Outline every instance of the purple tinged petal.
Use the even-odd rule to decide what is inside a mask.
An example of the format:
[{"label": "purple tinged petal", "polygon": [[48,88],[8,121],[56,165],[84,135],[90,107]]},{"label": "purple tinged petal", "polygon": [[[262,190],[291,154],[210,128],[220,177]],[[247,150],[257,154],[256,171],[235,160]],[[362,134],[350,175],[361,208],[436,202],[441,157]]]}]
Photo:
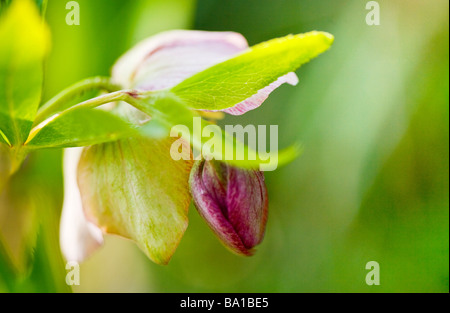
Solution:
[{"label": "purple tinged petal", "polygon": [[254,252],[254,247],[262,241],[264,234],[267,219],[268,203],[267,191],[265,186],[263,174],[257,171],[241,169],[229,166],[224,163],[202,161],[195,164],[191,173],[190,186],[195,205],[201,215],[223,244],[237,254],[251,256]]},{"label": "purple tinged petal", "polygon": [[190,183],[191,193],[192,193],[195,205],[199,213],[205,220],[209,226],[214,232],[223,244],[234,252],[243,255],[251,255],[254,253],[246,248],[228,220],[225,217],[222,210],[215,199],[208,191],[202,179],[202,173],[204,166],[204,162],[197,162],[194,166],[191,173]]},{"label": "purple tinged petal", "polygon": [[220,162],[205,162],[203,166],[202,173],[202,179],[206,190],[214,200],[215,200],[222,210],[226,218],[228,214],[226,210],[227,184],[227,168],[225,164]]},{"label": "purple tinged petal", "polygon": [[245,170],[232,167],[229,167],[228,176],[227,203],[228,219],[246,247],[249,249],[257,245],[263,240],[268,211],[268,197],[262,173],[254,170]]}]

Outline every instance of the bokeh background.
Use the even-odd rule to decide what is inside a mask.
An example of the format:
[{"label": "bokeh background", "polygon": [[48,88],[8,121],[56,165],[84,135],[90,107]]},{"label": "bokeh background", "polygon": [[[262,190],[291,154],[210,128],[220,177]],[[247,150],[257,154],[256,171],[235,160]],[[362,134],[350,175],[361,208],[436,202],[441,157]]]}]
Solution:
[{"label": "bokeh background", "polygon": [[[304,145],[304,154],[294,162],[266,175],[270,199],[269,219],[265,239],[254,257],[244,258],[228,253],[191,206],[189,227],[170,264],[164,267],[153,264],[131,241],[108,236],[104,247],[81,266],[81,285],[72,289],[76,292],[449,292],[449,4],[447,0],[380,0],[381,26],[368,26],[365,22],[367,1],[359,0],[244,0],[79,0],[81,11],[80,26],[66,26],[66,1],[49,0],[46,17],[52,31],[52,51],[47,61],[44,100],[76,81],[90,76],[107,75],[116,59],[139,40],[164,30],[191,29],[240,32],[253,44],[276,37],[314,30],[328,31],[336,37],[331,50],[296,71],[301,81],[297,87],[284,86],[275,91],[261,108],[240,117],[227,117],[223,124],[278,124],[281,148],[299,140]],[[15,280],[4,259],[0,257],[0,291],[18,291],[63,292],[71,290],[65,285],[66,270],[58,246],[58,227],[62,198],[61,150],[51,150],[35,154],[14,178],[17,194],[25,189],[36,209],[34,213],[39,221],[35,247],[24,275]],[[376,260],[381,266],[381,286],[367,286],[365,264]]]}]

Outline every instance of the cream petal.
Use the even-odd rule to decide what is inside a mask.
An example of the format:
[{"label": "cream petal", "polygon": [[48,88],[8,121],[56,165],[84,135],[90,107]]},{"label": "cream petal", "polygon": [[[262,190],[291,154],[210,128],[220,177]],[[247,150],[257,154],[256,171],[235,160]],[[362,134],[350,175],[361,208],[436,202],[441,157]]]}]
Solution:
[{"label": "cream petal", "polygon": [[103,244],[103,238],[102,231],[97,227],[86,219],[83,210],[82,203],[77,181],[77,170],[78,164],[83,148],[71,148],[64,151],[64,200],[60,226],[60,243],[63,254],[68,261],[80,262],[84,260]]},{"label": "cream petal", "polygon": [[226,60],[232,56],[248,48],[247,40],[241,35],[233,32],[216,32],[175,30],[161,33],[144,40],[138,44],[119,59],[113,68],[112,75],[115,82],[127,88],[135,88],[147,90],[158,90],[172,87],[189,77],[209,67]]},{"label": "cream petal", "polygon": [[[188,180],[193,161],[184,160],[176,161],[170,158],[169,151],[175,140],[174,138],[155,139],[142,137],[124,139],[119,141],[92,146],[85,149],[79,163],[78,170],[78,178],[83,204],[84,211],[91,221],[100,227],[104,233],[118,235],[135,241],[147,256],[157,264],[167,264],[174,253],[188,225],[188,211],[191,200],[188,188]],[[184,157],[190,157],[190,149],[183,149]]]}]

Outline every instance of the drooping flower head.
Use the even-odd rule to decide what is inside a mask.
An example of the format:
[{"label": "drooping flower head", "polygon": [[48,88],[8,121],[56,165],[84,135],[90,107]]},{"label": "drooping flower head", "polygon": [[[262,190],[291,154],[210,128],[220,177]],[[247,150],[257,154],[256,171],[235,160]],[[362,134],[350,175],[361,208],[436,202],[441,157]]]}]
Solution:
[{"label": "drooping flower head", "polygon": [[[243,255],[251,255],[255,248],[263,239],[267,217],[268,199],[262,172],[242,169],[214,161],[199,161],[193,168],[193,162],[185,159],[177,161],[170,158],[169,148],[173,138],[153,139],[147,137],[122,139],[85,148],[82,153],[78,150],[69,150],[65,152],[66,198],[64,205],[61,226],[61,239],[62,249],[68,260],[81,261],[103,242],[101,233],[112,233],[134,240],[150,259],[160,264],[167,264],[187,228],[187,212],[192,195],[197,209],[221,241],[234,252]],[[112,81],[135,94],[171,89],[206,69],[250,51],[246,40],[242,35],[232,32],[170,31],[149,38],[136,45],[117,61],[112,70]],[[241,115],[260,106],[272,91],[284,83],[295,85],[299,82],[296,73],[289,72],[327,49],[332,41],[332,36],[324,33],[313,32],[303,36],[288,36],[286,40],[276,41],[278,57],[284,51],[281,43],[287,43],[292,61],[279,63],[283,68],[246,93],[221,111],[234,115]],[[148,121],[151,117],[126,103],[120,103],[117,108],[124,108],[137,122]],[[264,45],[259,45],[255,52],[264,54]],[[259,77],[250,77],[247,79],[259,81]],[[189,92],[190,88],[184,88],[183,93]],[[82,154],[79,162],[76,155]],[[294,52],[299,46],[301,51]],[[239,73],[239,67],[233,69]],[[245,86],[246,80],[240,80]]]}]

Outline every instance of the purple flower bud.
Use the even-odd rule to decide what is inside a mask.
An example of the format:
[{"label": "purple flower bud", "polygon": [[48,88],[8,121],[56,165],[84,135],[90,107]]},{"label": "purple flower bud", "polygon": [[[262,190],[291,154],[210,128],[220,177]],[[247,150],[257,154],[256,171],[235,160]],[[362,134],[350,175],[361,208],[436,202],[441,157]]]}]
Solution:
[{"label": "purple flower bud", "polygon": [[268,211],[268,198],[263,173],[255,170],[247,170],[230,166],[225,163],[214,161],[198,161],[191,170],[190,186],[195,205],[198,211],[225,246],[237,254],[251,256],[254,252],[254,247],[263,240]]}]

